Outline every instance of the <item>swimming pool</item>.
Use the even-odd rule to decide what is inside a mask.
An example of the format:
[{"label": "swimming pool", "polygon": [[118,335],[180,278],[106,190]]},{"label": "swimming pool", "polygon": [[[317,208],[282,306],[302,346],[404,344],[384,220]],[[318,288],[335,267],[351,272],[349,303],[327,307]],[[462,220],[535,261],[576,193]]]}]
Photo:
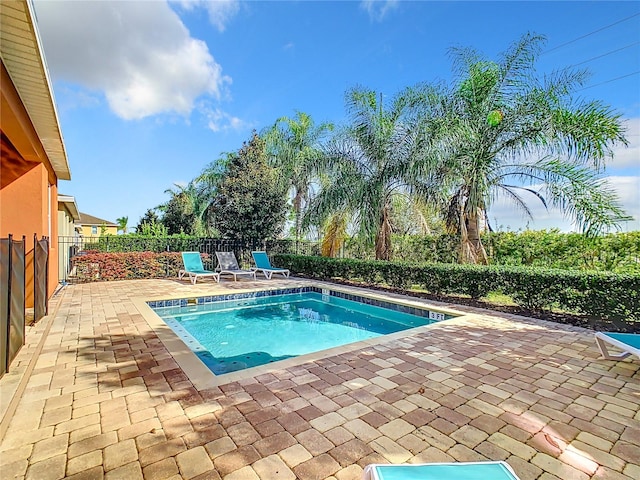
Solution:
[{"label": "swimming pool", "polygon": [[220,375],[373,338],[425,325],[452,317],[442,313],[342,292],[305,287],[305,288],[223,295],[214,297],[147,302],[165,322],[215,375]]}]

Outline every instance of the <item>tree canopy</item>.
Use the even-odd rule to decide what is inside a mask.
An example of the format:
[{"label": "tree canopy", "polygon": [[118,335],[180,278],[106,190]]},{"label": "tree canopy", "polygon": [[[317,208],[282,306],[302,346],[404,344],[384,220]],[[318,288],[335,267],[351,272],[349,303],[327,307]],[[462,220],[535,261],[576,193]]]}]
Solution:
[{"label": "tree canopy", "polygon": [[409,234],[445,229],[459,237],[459,262],[488,262],[480,234],[490,228],[486,213],[497,200],[507,200],[526,217],[531,215],[531,201],[559,209],[585,234],[594,235],[616,228],[627,218],[614,192],[603,178],[606,161],[616,145],[627,143],[620,114],[598,101],[588,100],[579,94],[589,76],[587,71],[569,67],[543,76],[535,69],[545,41],[542,36],[527,33],[497,58],[487,58],[471,48],[451,48],[454,76],[450,83],[424,83],[403,89],[391,98],[365,87],[350,88],[345,95],[347,124],[335,129],[328,123],[316,124],[308,113],[296,112],[294,117],[280,117],[262,136],[254,133],[238,152],[226,153],[187,185],[166,191],[172,196],[163,207],[162,221],[170,233],[211,234],[217,230],[223,237],[251,241],[281,236],[288,212],[292,212],[294,237],[299,241],[312,228],[325,231],[323,252],[334,256],[350,233],[375,250],[376,259],[392,258],[392,233]]},{"label": "tree canopy", "polygon": [[617,198],[601,176],[606,158],[616,143],[626,144],[620,115],[598,101],[588,101],[576,95],[588,77],[587,71],[568,68],[542,77],[534,69],[544,43],[544,37],[528,34],[513,44],[495,63],[469,48],[456,48],[451,50],[456,79],[451,86],[423,86],[422,97],[427,100],[420,115],[425,133],[432,141],[423,142],[424,151],[414,173],[420,178],[420,193],[440,207],[449,230],[460,235],[460,261],[486,263],[487,258],[479,234],[485,222],[488,209],[497,198],[507,199],[526,216],[532,217],[528,204],[532,199],[561,209],[584,233],[594,234],[618,225],[627,218]]},{"label": "tree canopy", "polygon": [[224,238],[230,238],[242,241],[260,241],[276,238],[282,233],[286,216],[286,190],[279,178],[277,170],[268,164],[265,141],[254,132],[251,139],[236,153],[229,154],[225,170],[220,179],[215,199],[211,207],[216,227]]}]

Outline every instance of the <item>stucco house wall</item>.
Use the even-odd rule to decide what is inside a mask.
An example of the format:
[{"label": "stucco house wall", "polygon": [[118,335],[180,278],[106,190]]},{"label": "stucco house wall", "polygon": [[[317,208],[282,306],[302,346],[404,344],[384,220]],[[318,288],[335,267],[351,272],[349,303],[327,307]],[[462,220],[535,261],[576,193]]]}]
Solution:
[{"label": "stucco house wall", "polygon": [[18,239],[26,236],[27,266],[27,307],[33,306],[33,237],[47,236],[50,240],[49,273],[47,284],[49,296],[54,292],[58,282],[58,216],[57,212],[58,180],[70,180],[70,173],[49,77],[31,4],[26,0],[17,0],[10,2],[3,2],[0,11],[0,29],[3,33],[0,48],[0,141],[1,148],[0,177],[0,237],[6,237],[9,233]]}]

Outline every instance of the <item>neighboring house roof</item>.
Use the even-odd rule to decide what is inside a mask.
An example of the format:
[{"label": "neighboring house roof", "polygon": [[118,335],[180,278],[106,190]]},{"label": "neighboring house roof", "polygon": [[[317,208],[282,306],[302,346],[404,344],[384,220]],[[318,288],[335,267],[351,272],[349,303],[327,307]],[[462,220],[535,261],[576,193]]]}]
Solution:
[{"label": "neighboring house roof", "polygon": [[0,20],[0,57],[20,97],[57,177],[63,180],[71,180],[70,171],[55,104],[52,89],[37,27],[32,5],[30,0],[21,0],[17,1],[2,1]]},{"label": "neighboring house roof", "polygon": [[74,197],[62,194],[58,194],[58,204],[64,206],[68,211],[71,215],[74,221],[74,223],[80,220],[80,214]]},{"label": "neighboring house roof", "polygon": [[89,215],[85,213],[80,212],[80,219],[77,221],[75,221],[75,224],[80,225],[97,225],[99,226],[104,225],[109,226],[113,226],[117,227],[118,225],[115,223]]}]

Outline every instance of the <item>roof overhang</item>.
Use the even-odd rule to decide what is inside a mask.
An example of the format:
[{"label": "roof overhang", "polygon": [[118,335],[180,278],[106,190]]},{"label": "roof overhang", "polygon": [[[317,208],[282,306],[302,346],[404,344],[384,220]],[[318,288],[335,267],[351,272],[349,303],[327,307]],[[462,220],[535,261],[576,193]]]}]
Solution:
[{"label": "roof overhang", "polygon": [[42,48],[32,4],[30,0],[2,1],[0,20],[0,56],[5,67],[31,121],[51,165],[59,179],[70,180],[70,170],[60,127],[51,84]]},{"label": "roof overhang", "polygon": [[72,217],[75,222],[79,220],[80,216],[78,208],[74,196],[62,195],[58,194],[58,205],[62,204],[68,210]]}]

